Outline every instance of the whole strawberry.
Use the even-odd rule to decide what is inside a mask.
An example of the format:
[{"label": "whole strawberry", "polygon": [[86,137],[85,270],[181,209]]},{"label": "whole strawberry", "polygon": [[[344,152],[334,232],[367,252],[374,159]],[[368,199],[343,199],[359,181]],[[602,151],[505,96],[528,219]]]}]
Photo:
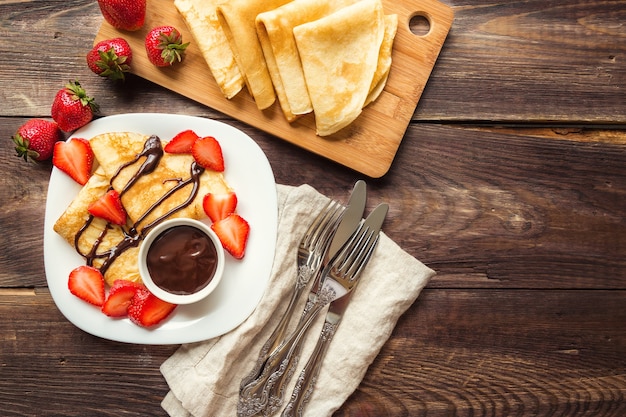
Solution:
[{"label": "whole strawberry", "polygon": [[115,28],[130,31],[135,31],[139,29],[144,25],[146,10],[146,0],[97,0],[103,16],[107,22]]},{"label": "whole strawberry", "polygon": [[50,159],[53,153],[55,143],[63,139],[63,134],[56,123],[47,120],[39,119],[31,119],[18,128],[17,132],[12,138],[16,146],[17,156],[24,158],[24,160],[44,161]]},{"label": "whole strawberry", "polygon": [[165,67],[181,61],[185,50],[189,44],[189,42],[182,44],[182,34],[175,28],[171,26],[159,26],[149,31],[145,39],[145,44],[148,57],[151,63],[159,67]]},{"label": "whole strawberry", "polygon": [[71,132],[85,125],[93,119],[94,112],[97,112],[98,107],[92,98],[88,97],[85,91],[77,80],[69,83],[62,89],[58,91],[53,101],[51,111],[52,117],[61,129],[66,132]]},{"label": "whole strawberry", "polygon": [[88,53],[86,57],[88,66],[94,73],[103,77],[107,77],[112,80],[125,80],[125,73],[130,71],[130,65],[132,61],[132,54],[131,47],[125,39],[121,38],[114,38],[101,41],[94,46]]}]

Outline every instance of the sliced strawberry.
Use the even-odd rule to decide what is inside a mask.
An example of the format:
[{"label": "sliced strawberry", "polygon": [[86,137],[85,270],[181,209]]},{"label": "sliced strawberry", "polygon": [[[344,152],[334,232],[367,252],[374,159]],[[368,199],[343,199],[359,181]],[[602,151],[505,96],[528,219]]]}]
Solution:
[{"label": "sliced strawberry", "polygon": [[177,154],[192,154],[192,147],[195,142],[200,137],[192,130],[186,130],[181,132],[176,135],[165,145],[164,150],[165,152]]},{"label": "sliced strawberry", "polygon": [[226,217],[212,224],[211,227],[218,237],[225,250],[237,259],[243,258],[250,229],[248,222],[238,214],[231,214]]},{"label": "sliced strawberry", "polygon": [[192,154],[197,163],[205,168],[220,172],[224,172],[224,161],[221,146],[217,140],[214,137],[208,136],[206,137],[202,137],[195,141],[192,147]]},{"label": "sliced strawberry", "polygon": [[216,222],[225,218],[229,215],[235,212],[237,204],[237,196],[233,191],[226,193],[209,193],[204,196],[203,201],[203,209],[212,222]]},{"label": "sliced strawberry", "polygon": [[59,169],[64,172],[81,185],[85,185],[91,175],[94,159],[94,155],[88,140],[80,138],[75,138],[66,142],[60,141],[55,143],[52,160],[54,165]]},{"label": "sliced strawberry", "polygon": [[91,203],[88,207],[88,212],[94,216],[99,217],[113,224],[120,225],[126,224],[127,214],[121,202],[119,194],[116,190],[111,189],[97,200]]},{"label": "sliced strawberry", "polygon": [[83,300],[91,304],[98,306],[102,306],[105,299],[105,287],[103,275],[99,270],[93,267],[85,265],[81,265],[70,272],[68,283],[68,287],[71,293]]},{"label": "sliced strawberry", "polygon": [[102,306],[102,312],[108,316],[113,317],[122,317],[128,315],[128,309],[134,296],[139,288],[143,288],[143,285],[136,282],[125,280],[115,280],[109,291],[108,297]]},{"label": "sliced strawberry", "polygon": [[128,309],[128,315],[131,321],[138,325],[145,327],[153,326],[159,323],[169,316],[173,312],[177,305],[163,301],[156,297],[145,287],[141,287],[136,292]]}]

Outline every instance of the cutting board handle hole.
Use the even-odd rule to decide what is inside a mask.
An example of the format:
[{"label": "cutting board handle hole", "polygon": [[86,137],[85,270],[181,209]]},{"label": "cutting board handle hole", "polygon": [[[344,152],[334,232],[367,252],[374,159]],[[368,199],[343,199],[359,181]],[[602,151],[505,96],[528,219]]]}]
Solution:
[{"label": "cutting board handle hole", "polygon": [[420,12],[416,12],[409,20],[409,25],[410,31],[414,34],[418,36],[426,36],[430,32],[431,26],[431,22],[429,16]]}]

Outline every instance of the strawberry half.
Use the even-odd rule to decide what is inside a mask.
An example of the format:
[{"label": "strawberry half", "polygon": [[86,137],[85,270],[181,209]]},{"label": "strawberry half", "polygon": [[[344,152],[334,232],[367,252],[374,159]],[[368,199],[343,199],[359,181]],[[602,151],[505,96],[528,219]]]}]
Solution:
[{"label": "strawberry half", "polygon": [[60,141],[55,143],[52,161],[54,166],[64,172],[81,185],[85,185],[91,175],[94,159],[94,155],[89,143],[86,139],[79,138],[75,138],[66,142]]},{"label": "strawberry half", "polygon": [[225,218],[229,215],[235,212],[237,204],[237,195],[233,192],[229,192],[227,193],[209,193],[204,196],[203,201],[203,209],[212,222],[216,222]]},{"label": "strawberry half", "polygon": [[165,152],[177,154],[191,154],[192,150],[192,146],[199,137],[193,130],[186,130],[179,133],[172,138],[172,140],[167,143],[164,148]]},{"label": "strawberry half", "polygon": [[128,308],[128,316],[132,322],[143,327],[151,327],[161,322],[173,312],[177,305],[163,301],[156,297],[145,287],[141,287],[136,292]]},{"label": "strawberry half", "polygon": [[102,306],[105,299],[105,285],[102,273],[97,269],[93,267],[85,265],[81,265],[70,272],[68,283],[68,287],[71,293],[83,300],[91,304],[98,306]]},{"label": "strawberry half", "polygon": [[144,287],[143,285],[136,282],[125,280],[115,280],[109,291],[108,297],[102,306],[102,312],[108,316],[113,317],[125,317],[128,313],[128,309],[134,296],[139,289]]},{"label": "strawberry half", "polygon": [[212,224],[211,227],[221,241],[223,248],[236,259],[240,259],[244,257],[247,240],[249,235],[250,227],[247,221],[238,214],[231,214],[226,217]]},{"label": "strawberry half", "polygon": [[113,224],[120,225],[126,224],[127,214],[120,199],[119,193],[115,190],[111,189],[97,200],[91,203],[88,207],[89,213],[97,217],[102,218],[108,222]]},{"label": "strawberry half", "polygon": [[224,160],[221,146],[217,140],[214,137],[208,136],[206,137],[202,137],[195,141],[192,147],[192,154],[197,163],[205,168],[220,172],[224,172]]}]

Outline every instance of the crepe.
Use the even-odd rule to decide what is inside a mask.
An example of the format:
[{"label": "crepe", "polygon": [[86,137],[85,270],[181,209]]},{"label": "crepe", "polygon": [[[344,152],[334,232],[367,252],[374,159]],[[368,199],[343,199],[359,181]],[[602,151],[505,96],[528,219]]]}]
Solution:
[{"label": "crepe", "polygon": [[[57,221],[53,227],[56,232],[73,247],[75,246],[75,238],[79,232],[86,224],[89,218],[88,206],[106,193],[109,188],[109,181],[102,168],[98,168]],[[105,220],[94,217],[77,240],[77,251],[81,254],[89,254],[92,250],[96,241],[100,241],[95,255],[103,254],[115,247],[124,239],[124,233],[122,227],[114,225],[108,225]],[[137,248],[132,248],[122,254],[113,262],[104,275],[107,283],[111,285],[115,279],[125,279],[137,282],[141,281],[137,266]],[[98,268],[102,266],[104,259],[96,256],[93,265]],[[109,229],[103,233],[105,227]]]},{"label": "crepe", "polygon": [[217,5],[217,16],[227,38],[248,89],[260,110],[266,109],[274,103],[276,99],[274,89],[259,40],[257,36],[255,21],[258,14],[274,9],[288,2],[290,0],[229,0]]},{"label": "crepe", "polygon": [[185,21],[204,58],[208,65],[215,80],[225,97],[229,99],[235,96],[243,87],[244,83],[243,78],[224,32],[218,20],[216,11],[218,0],[175,0],[174,4]]},{"label": "crepe", "polygon": [[315,117],[316,131],[319,136],[331,135],[353,122],[361,112],[369,93],[378,64],[378,57],[384,36],[385,26],[382,4],[380,0],[362,0],[352,5],[347,6],[326,17],[294,27],[293,31],[302,64],[304,74]]},{"label": "crepe", "polygon": [[286,119],[290,122],[296,119],[298,115],[306,114],[312,111],[312,107],[293,32],[293,28],[307,22],[314,21],[330,14],[346,6],[354,3],[359,0],[295,0],[277,8],[260,14],[256,17],[256,27],[258,36],[272,81],[280,104]]},{"label": "crepe", "polygon": [[380,48],[377,66],[373,78],[370,90],[364,104],[364,107],[377,99],[386,84],[390,71],[392,60],[392,51],[394,39],[397,32],[398,18],[396,14],[385,15],[384,20],[385,26],[383,40]]},{"label": "crepe", "polygon": [[[145,145],[155,143],[149,136],[135,133],[119,132],[102,134],[91,138],[90,143],[99,167],[54,225],[54,230],[71,245],[75,247],[75,237],[79,235],[77,250],[84,256],[91,253],[96,245],[98,254],[104,254],[111,249],[118,247],[129,236],[139,235],[139,242],[151,226],[166,218],[183,217],[201,219],[206,217],[202,205],[202,199],[208,192],[221,193],[231,191],[222,174],[208,169],[199,175],[198,189],[193,200],[193,181],[183,186],[160,202],[165,193],[190,180],[193,157],[189,155],[164,153],[152,171],[144,175],[136,175],[140,168],[149,158],[141,156]],[[108,191],[112,187],[120,194],[123,205],[128,215],[128,223],[123,227],[107,224],[104,220],[95,217],[89,224],[88,206]],[[140,281],[137,263],[138,245],[131,245],[104,268],[104,280],[110,285],[117,279]],[[94,259],[94,266],[101,268],[104,260],[97,257],[89,256]],[[106,234],[101,232],[107,227]],[[173,213],[177,207],[182,207]]]}]

